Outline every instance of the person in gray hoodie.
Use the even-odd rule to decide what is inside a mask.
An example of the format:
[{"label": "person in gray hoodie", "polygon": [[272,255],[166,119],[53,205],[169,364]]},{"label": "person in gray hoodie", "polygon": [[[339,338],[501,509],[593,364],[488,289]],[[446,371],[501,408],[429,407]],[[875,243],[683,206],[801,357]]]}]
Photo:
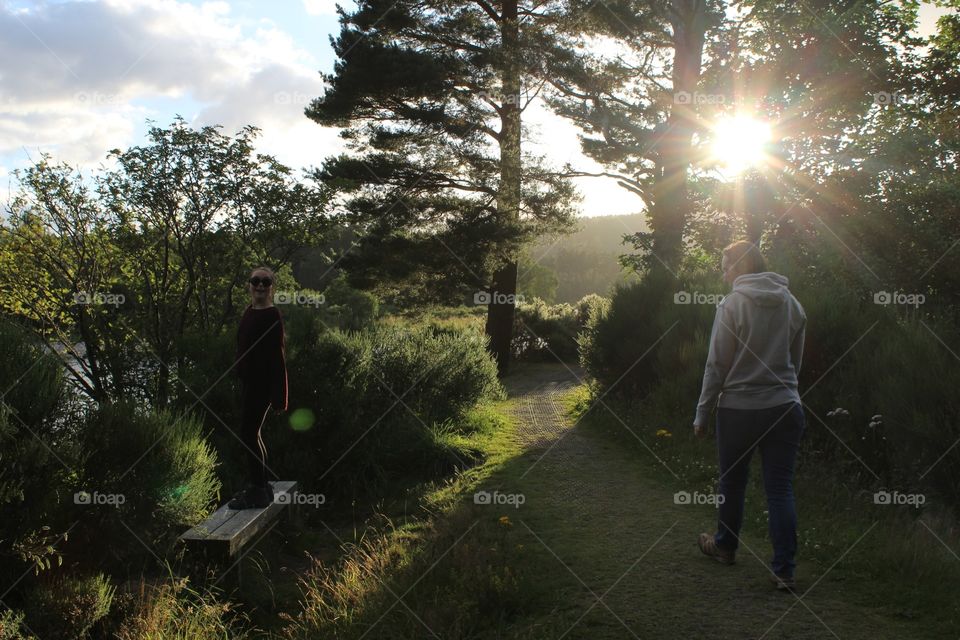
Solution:
[{"label": "person in gray hoodie", "polygon": [[696,436],[705,436],[710,413],[717,406],[716,433],[719,462],[718,526],[715,534],[700,533],[698,543],[702,552],[725,564],[733,564],[739,544],[750,458],[759,447],[769,515],[769,533],[774,552],[771,564],[771,579],[778,589],[794,589],[797,520],[793,488],[795,462],[805,422],[798,385],[807,317],[802,307],[788,289],[788,278],[766,270],[760,250],[753,244],[742,240],[724,248],[721,266],[724,280],[733,290],[717,305],[701,392],[693,425]]}]

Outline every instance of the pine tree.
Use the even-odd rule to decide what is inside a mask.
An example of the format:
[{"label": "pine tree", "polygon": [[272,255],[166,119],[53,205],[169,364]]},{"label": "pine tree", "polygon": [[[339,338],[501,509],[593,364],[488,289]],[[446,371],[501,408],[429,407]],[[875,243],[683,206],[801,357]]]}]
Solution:
[{"label": "pine tree", "polygon": [[342,260],[354,283],[363,286],[400,286],[417,288],[422,298],[449,301],[470,291],[477,302],[489,302],[486,330],[501,373],[508,368],[517,281],[517,262],[520,249],[541,234],[567,229],[573,222],[575,193],[567,178],[522,151],[522,113],[539,94],[558,48],[556,35],[565,16],[542,3],[529,10],[510,0],[495,6],[483,0],[471,2],[363,0],[352,14],[341,11],[341,34],[332,42],[338,59],[333,74],[325,76],[329,89],[307,107],[307,116],[321,124],[343,127],[352,152],[327,160],[317,175],[345,198],[346,219],[360,233],[358,243]]}]

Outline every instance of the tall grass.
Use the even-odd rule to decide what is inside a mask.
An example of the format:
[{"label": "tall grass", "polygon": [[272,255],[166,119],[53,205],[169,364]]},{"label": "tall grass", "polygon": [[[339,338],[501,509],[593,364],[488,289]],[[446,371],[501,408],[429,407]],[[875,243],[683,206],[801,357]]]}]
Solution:
[{"label": "tall grass", "polygon": [[192,588],[186,579],[172,579],[154,586],[141,581],[139,593],[132,598],[131,613],[117,630],[114,637],[120,640],[241,640],[252,637],[252,632],[244,628],[246,618],[234,610],[234,605],[221,600],[217,593]]}]

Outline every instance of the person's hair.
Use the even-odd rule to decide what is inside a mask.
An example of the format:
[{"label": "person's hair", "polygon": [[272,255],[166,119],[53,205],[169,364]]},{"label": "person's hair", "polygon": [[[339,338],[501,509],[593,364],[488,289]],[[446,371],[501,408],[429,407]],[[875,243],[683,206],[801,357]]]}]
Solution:
[{"label": "person's hair", "polygon": [[273,270],[266,266],[258,266],[250,271],[249,274],[252,278],[252,274],[258,271],[264,271],[268,272],[271,278],[276,282],[276,276]]},{"label": "person's hair", "polygon": [[722,255],[727,257],[728,263],[731,267],[735,264],[739,265],[739,269],[743,274],[759,273],[765,271],[765,261],[759,249],[754,243],[745,240],[741,240],[730,244],[723,249]]}]

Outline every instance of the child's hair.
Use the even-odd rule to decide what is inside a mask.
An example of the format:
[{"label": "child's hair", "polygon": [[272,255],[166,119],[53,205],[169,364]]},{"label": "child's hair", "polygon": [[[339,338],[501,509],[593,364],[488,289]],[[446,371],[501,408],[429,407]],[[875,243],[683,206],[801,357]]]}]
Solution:
[{"label": "child's hair", "polygon": [[276,277],[274,271],[270,268],[262,265],[255,268],[250,271],[250,275],[258,271],[264,271],[268,272],[271,278],[276,282]]},{"label": "child's hair", "polygon": [[730,244],[724,248],[722,254],[727,257],[731,264],[735,264],[742,263],[743,272],[748,274],[755,273],[760,273],[766,270],[764,259],[758,247],[753,243],[745,240],[741,240]]}]

